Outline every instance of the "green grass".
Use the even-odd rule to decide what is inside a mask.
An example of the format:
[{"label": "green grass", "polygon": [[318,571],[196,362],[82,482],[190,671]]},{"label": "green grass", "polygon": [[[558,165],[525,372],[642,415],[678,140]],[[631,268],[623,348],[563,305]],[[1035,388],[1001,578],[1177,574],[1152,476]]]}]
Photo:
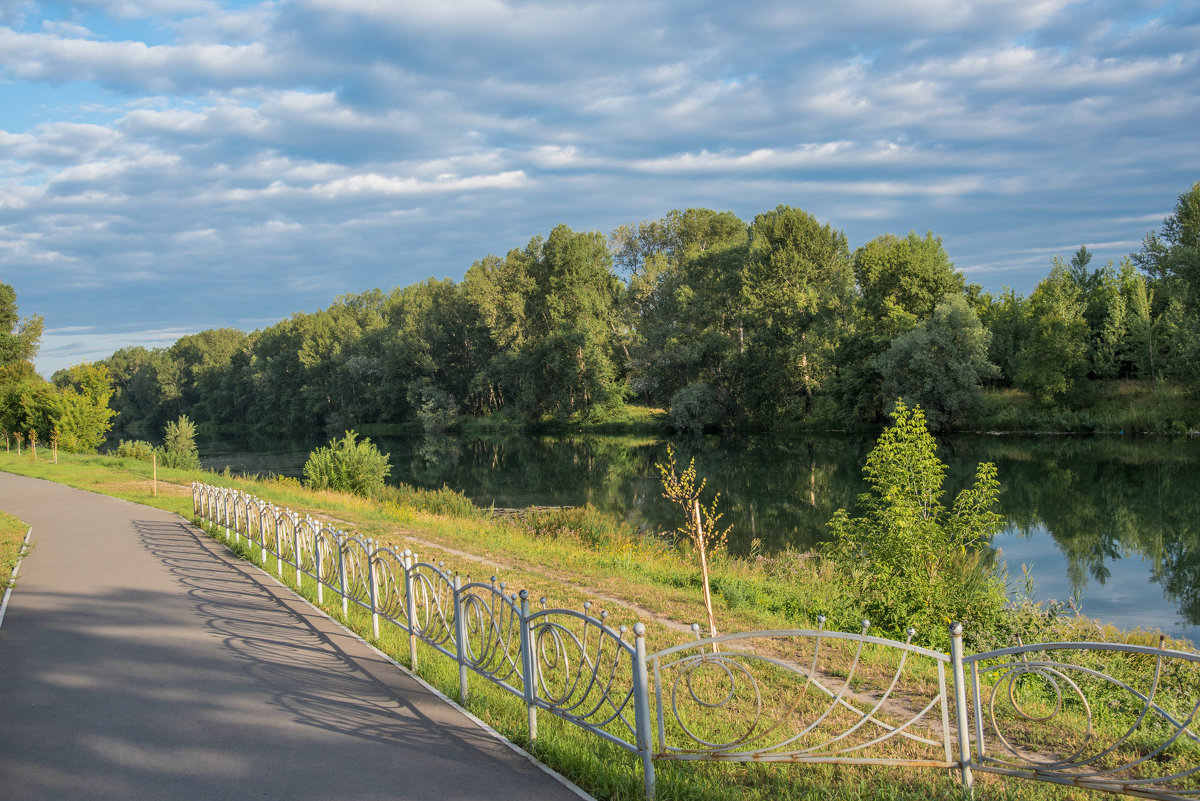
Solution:
[{"label": "green grass", "polygon": [[0,512],[0,593],[9,586],[13,570],[21,556],[25,537],[29,526],[16,518],[4,512]]},{"label": "green grass", "polygon": [[954,427],[959,431],[978,430],[1016,432],[1161,434],[1177,435],[1200,430],[1200,397],[1181,386],[1160,382],[1108,381],[1104,382],[1082,382],[1073,395],[1052,407],[1042,406],[1026,393],[1015,389],[987,390],[980,411]]},{"label": "green grass", "polygon": [[[509,593],[527,587],[534,598],[547,595],[551,606],[579,609],[586,600],[610,611],[609,625],[648,623],[648,648],[653,651],[691,638],[672,623],[704,619],[697,569],[690,554],[636,534],[583,510],[496,520],[476,509],[462,509],[454,498],[405,490],[379,501],[305,489],[294,480],[264,480],[160,469],[157,495],[152,494],[150,465],[135,460],[62,454],[58,464],[0,453],[0,469],[40,477],[158,507],[191,517],[191,480],[238,487],[267,500],[421,553],[422,561],[446,560],[448,567],[479,579],[495,573],[507,582]],[[860,766],[660,762],[657,767],[660,799],[960,798],[957,774],[951,770]],[[712,566],[719,627],[724,631],[814,627],[817,612],[842,612],[828,627],[854,631],[854,600],[823,561],[803,554],[782,554],[756,561],[718,557]],[[634,799],[642,797],[640,766],[635,757],[543,712],[537,742],[528,742],[523,703],[480,678],[471,680],[470,710],[599,798]],[[982,798],[1087,798],[1085,791],[979,774],[977,795]],[[1025,609],[1017,621],[1038,638],[1079,636],[1094,640],[1095,624],[1077,619],[1061,619]],[[457,665],[422,645],[419,657],[421,675],[451,697],[457,696]],[[387,626],[378,645],[403,664],[408,662],[406,641]],[[861,677],[874,680],[889,674],[890,662],[883,656],[862,667]],[[369,639],[370,615],[353,606],[348,624]],[[340,618],[340,603],[329,594],[325,610]],[[260,561],[243,540],[241,555]],[[299,591],[314,600],[311,579]],[[1106,637],[1135,636],[1107,630]],[[270,558],[265,568],[274,575],[276,566]],[[928,679],[927,667],[913,681]]]}]

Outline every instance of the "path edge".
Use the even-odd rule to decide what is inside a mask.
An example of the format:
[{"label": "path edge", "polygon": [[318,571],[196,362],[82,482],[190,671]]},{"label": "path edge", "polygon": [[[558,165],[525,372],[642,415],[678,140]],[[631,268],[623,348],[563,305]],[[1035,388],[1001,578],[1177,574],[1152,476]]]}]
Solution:
[{"label": "path edge", "polygon": [[15,583],[21,564],[23,560],[30,550],[30,544],[33,527],[29,526],[19,552],[18,557],[10,577],[2,600],[0,600],[0,627],[2,627],[5,614],[10,598],[15,587]]}]

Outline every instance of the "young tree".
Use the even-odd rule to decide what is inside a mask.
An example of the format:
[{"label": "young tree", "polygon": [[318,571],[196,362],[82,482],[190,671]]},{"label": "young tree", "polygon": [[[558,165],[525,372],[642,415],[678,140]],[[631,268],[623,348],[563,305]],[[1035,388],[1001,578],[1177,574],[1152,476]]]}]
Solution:
[{"label": "young tree", "polygon": [[977,468],[974,484],[960,492],[949,509],[942,502],[946,465],[936,456],[936,442],[928,430],[921,407],[910,409],[899,400],[892,414],[892,423],[880,436],[862,471],[869,490],[858,497],[859,517],[851,518],[846,510],[840,508],[828,524],[834,539],[829,552],[859,589],[870,618],[887,631],[899,632],[911,625],[920,627],[934,642],[946,641],[946,624],[954,620],[983,622],[998,612],[1005,600],[1003,582],[974,556],[972,549],[999,532],[1004,519],[994,511],[999,490],[995,465],[982,462]]}]

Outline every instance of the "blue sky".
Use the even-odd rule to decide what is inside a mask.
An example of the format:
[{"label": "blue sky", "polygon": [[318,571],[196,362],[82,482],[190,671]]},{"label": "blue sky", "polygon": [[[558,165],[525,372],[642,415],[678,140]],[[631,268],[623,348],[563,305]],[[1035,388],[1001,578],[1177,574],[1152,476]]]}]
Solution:
[{"label": "blue sky", "polygon": [[518,246],[558,224],[600,232],[690,206],[734,211],[746,220],[781,203],[799,207],[845,231],[853,248],[883,233],[933,230],[963,273],[989,290],[1030,292],[1052,262],[1086,242],[1102,263],[1136,250],[1200,173],[1200,3],[1080,2],[1049,0],[774,2],[554,2],[329,0],[235,3],[216,0],[94,0],[72,3],[0,0],[0,279],[15,286],[22,314],[42,314],[47,329],[37,367],[44,373],[133,344],[164,347],[185,333],[227,325],[252,331],[298,311],[321,309],[342,293],[407,285],[428,277],[460,278],[474,260]]}]

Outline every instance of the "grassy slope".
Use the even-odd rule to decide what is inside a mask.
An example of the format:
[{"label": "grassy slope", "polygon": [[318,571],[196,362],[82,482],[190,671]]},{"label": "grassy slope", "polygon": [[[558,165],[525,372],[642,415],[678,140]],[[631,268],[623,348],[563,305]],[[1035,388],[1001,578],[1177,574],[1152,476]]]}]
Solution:
[{"label": "grassy slope", "polygon": [[[537,537],[523,527],[476,516],[439,515],[396,504],[382,504],[335,493],[307,491],[290,482],[267,482],[160,469],[157,495],[152,494],[149,465],[132,460],[64,455],[58,464],[0,453],[0,469],[45,478],[173,511],[189,518],[191,514],[190,481],[197,477],[209,483],[240,487],[274,503],[336,521],[349,528],[419,551],[423,560],[445,559],[450,567],[479,577],[498,572],[511,589],[528,588],[533,596],[549,595],[551,605],[578,609],[587,599],[610,611],[612,625],[648,622],[650,649],[662,648],[691,636],[677,621],[704,620],[697,572],[685,557],[642,540],[613,538],[595,544],[578,532]],[[892,768],[661,763],[659,798],[898,798],[960,797],[953,772]],[[742,604],[718,600],[718,627],[725,631],[812,626],[812,606],[850,601],[837,596],[816,560],[787,557],[762,565],[719,559],[714,572],[714,584],[737,587]],[[600,798],[639,798],[639,773],[631,757],[547,716],[538,742],[525,743],[520,705],[485,688],[472,698],[471,709]],[[1078,790],[984,776],[979,779],[986,796],[1013,794],[1023,798],[1087,797]],[[449,694],[454,695],[454,670],[448,660],[424,659],[421,672]]]}]

